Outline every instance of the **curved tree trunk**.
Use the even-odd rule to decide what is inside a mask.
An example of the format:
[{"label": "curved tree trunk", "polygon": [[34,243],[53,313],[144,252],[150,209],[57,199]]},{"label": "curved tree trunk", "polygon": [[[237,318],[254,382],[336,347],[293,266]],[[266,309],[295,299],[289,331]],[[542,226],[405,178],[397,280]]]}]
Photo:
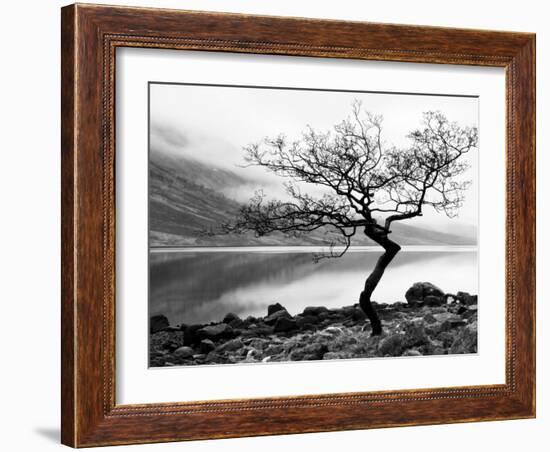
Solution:
[{"label": "curved tree trunk", "polygon": [[371,298],[372,294],[382,277],[386,268],[401,249],[399,245],[388,238],[386,233],[366,233],[367,236],[383,247],[386,250],[378,260],[373,270],[365,282],[364,289],[361,293],[359,301],[361,307],[369,319],[372,327],[372,335],[380,335],[382,331],[381,323],[377,313],[371,302]]}]

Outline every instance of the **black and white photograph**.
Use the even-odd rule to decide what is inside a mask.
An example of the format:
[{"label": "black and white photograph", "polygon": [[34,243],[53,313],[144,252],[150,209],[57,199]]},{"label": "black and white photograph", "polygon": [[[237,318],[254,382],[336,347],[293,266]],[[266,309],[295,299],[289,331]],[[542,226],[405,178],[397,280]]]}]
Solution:
[{"label": "black and white photograph", "polygon": [[266,363],[470,354],[478,352],[478,281],[479,99],[475,96],[433,93],[400,93],[265,86],[247,86],[149,82],[148,240],[149,244],[149,367],[156,367]]}]

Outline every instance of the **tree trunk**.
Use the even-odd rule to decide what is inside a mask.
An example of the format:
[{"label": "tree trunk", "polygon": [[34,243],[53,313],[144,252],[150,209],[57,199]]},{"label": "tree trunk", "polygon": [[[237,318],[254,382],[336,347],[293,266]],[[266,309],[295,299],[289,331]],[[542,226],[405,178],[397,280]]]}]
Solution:
[{"label": "tree trunk", "polygon": [[378,260],[373,270],[365,282],[364,289],[361,293],[359,301],[360,306],[370,320],[372,331],[372,335],[380,335],[382,331],[381,323],[377,313],[371,302],[371,298],[372,294],[382,277],[386,268],[397,254],[401,248],[398,244],[389,239],[385,233],[366,233],[366,235],[385,249],[384,253]]}]

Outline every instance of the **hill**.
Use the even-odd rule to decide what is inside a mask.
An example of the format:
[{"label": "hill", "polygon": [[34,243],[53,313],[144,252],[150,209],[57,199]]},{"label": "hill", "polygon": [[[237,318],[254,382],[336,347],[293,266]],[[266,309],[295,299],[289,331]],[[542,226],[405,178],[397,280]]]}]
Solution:
[{"label": "hill", "polygon": [[[239,235],[207,235],[204,231],[214,231],[224,222],[230,221],[238,211],[240,203],[230,195],[238,190],[253,192],[259,182],[245,178],[229,170],[218,167],[211,167],[197,160],[151,150],[149,173],[149,202],[150,246],[233,246],[276,245],[280,246],[309,245],[323,246],[328,244],[326,233],[319,231],[297,238],[277,233],[259,238],[252,233]],[[393,227],[392,238],[402,245],[448,246],[457,245],[476,245],[475,229],[458,228],[451,232],[443,232],[402,223],[396,223]],[[354,238],[353,245],[373,245],[371,241],[361,234]]]}]

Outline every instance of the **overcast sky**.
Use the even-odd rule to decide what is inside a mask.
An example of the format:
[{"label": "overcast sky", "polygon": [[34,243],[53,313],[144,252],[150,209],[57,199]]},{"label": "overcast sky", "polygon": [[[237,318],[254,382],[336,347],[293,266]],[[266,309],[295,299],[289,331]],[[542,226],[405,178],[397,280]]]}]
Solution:
[{"label": "overcast sky", "polygon": [[[419,126],[423,112],[430,110],[440,110],[451,120],[463,126],[478,126],[478,98],[397,94],[317,91],[182,85],[150,84],[150,96],[151,152],[161,151],[185,155],[213,165],[226,167],[238,173],[265,177],[261,169],[239,168],[243,163],[242,146],[282,133],[290,139],[299,138],[306,125],[320,131],[327,131],[350,115],[352,102],[356,99],[360,100],[366,110],[383,116],[383,139],[388,144],[403,147],[408,143],[407,134]],[[471,166],[467,176],[473,183],[466,196],[466,201],[457,218],[451,220],[427,207],[423,217],[412,220],[411,224],[429,226],[444,230],[452,230],[454,225],[477,225],[478,156],[476,151],[466,155]],[[270,175],[268,179],[270,183],[277,182],[277,177]]]}]

